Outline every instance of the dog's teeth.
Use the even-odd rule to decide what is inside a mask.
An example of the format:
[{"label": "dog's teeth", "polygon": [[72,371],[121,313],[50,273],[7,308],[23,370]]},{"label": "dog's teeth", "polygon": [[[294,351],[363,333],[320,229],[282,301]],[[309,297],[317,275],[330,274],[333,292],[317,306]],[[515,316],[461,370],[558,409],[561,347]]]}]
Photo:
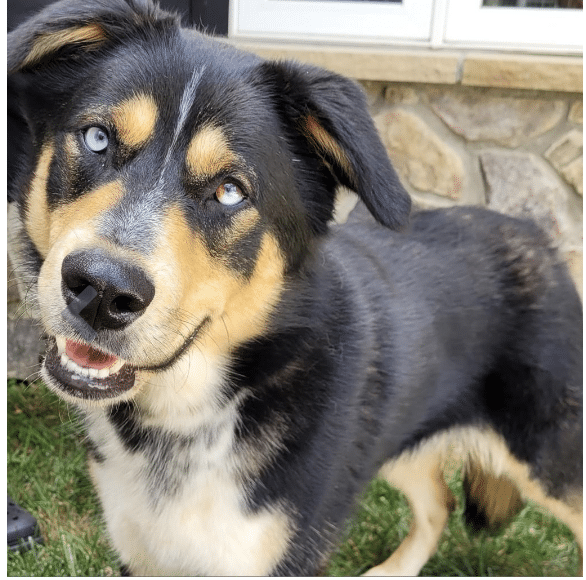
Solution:
[{"label": "dog's teeth", "polygon": [[65,353],[66,345],[66,340],[65,338],[60,336],[56,336],[55,338],[58,351],[58,354],[63,354]]},{"label": "dog's teeth", "polygon": [[120,360],[117,360],[112,366],[107,369],[104,369],[109,371],[109,374],[113,374],[118,372],[122,367],[124,365],[124,361]]},{"label": "dog's teeth", "polygon": [[69,359],[67,359],[65,366],[69,371],[73,372],[77,372],[79,367],[78,366],[75,362]]},{"label": "dog's teeth", "polygon": [[[66,352],[60,352],[60,361],[62,366],[71,372],[83,377],[86,377],[90,379],[103,379],[108,377],[113,374],[117,373],[124,365],[124,361],[119,359],[110,367],[99,369],[88,367],[84,367],[79,365],[67,356]],[[58,349],[60,349],[60,343],[63,342],[63,350],[65,350],[65,341],[61,341],[59,337],[57,337],[57,341]]]}]

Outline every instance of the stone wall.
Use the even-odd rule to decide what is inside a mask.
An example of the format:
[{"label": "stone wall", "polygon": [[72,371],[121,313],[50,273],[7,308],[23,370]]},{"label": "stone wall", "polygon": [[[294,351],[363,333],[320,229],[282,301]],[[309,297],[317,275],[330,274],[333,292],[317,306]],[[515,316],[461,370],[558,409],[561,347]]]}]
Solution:
[{"label": "stone wall", "polygon": [[582,127],[583,107],[581,94],[465,87],[456,85],[431,85],[364,81],[363,85],[366,90],[373,117],[390,157],[402,180],[418,206],[426,208],[442,207],[455,204],[476,204],[517,216],[531,217],[547,230],[568,261],[578,288],[582,293],[582,248],[583,142]]}]

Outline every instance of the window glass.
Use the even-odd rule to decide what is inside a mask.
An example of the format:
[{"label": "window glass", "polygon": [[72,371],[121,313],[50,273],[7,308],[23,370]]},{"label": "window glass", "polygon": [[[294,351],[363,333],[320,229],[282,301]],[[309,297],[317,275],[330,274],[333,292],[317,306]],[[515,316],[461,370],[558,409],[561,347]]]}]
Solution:
[{"label": "window glass", "polygon": [[380,47],[395,45],[440,48],[451,47],[455,48],[524,51],[533,53],[582,54],[584,30],[584,15],[581,0],[230,0],[230,35],[234,37],[295,42],[318,42],[351,45],[365,44]]},{"label": "window glass", "polygon": [[503,7],[526,8],[570,8],[583,9],[583,0],[483,0],[482,5],[484,7]]},{"label": "window glass", "polygon": [[364,43],[372,43],[381,45],[392,41],[429,43],[434,0],[245,0],[231,0],[230,6],[231,36],[279,39],[290,41],[308,40],[349,44]]}]

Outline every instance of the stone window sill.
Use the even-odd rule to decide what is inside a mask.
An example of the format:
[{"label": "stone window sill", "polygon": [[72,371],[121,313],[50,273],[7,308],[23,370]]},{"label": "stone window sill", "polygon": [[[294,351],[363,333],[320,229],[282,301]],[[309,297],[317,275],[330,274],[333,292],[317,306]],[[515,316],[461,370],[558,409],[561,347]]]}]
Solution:
[{"label": "stone window sill", "polygon": [[294,59],[317,65],[359,80],[398,82],[446,84],[457,84],[468,86],[583,93],[583,57],[577,56],[532,55],[528,54],[408,48],[378,49],[374,48],[292,43],[273,43],[258,41],[228,39],[231,44],[266,58]]}]

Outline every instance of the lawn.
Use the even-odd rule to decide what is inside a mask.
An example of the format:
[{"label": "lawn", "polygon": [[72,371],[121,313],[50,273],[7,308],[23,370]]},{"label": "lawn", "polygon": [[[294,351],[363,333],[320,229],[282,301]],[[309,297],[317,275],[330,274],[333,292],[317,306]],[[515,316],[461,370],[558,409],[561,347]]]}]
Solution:
[{"label": "lawn", "polygon": [[[46,543],[37,549],[23,554],[8,553],[8,576],[119,576],[119,569],[115,554],[109,549],[100,515],[99,506],[87,473],[83,443],[73,417],[65,405],[40,384],[26,384],[11,380],[8,384],[8,492],[16,502],[33,514],[39,522]],[[577,574],[578,568],[578,550],[567,527],[530,506],[526,506],[512,523],[498,535],[471,534],[461,520],[462,494],[458,473],[453,472],[448,482],[459,503],[442,538],[438,552],[423,569],[422,575],[465,576],[560,576]],[[346,539],[332,559],[326,573],[330,576],[356,576],[377,563],[397,547],[409,528],[409,511],[402,495],[382,481],[376,479],[366,492],[364,500],[349,527]]]}]

